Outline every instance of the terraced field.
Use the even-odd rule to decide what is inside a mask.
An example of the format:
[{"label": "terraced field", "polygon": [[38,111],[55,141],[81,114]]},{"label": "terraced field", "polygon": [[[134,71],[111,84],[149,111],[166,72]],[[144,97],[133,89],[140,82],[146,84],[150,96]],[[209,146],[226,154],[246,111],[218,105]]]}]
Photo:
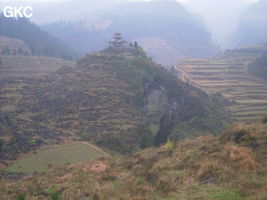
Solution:
[{"label": "terraced field", "polygon": [[267,52],[267,44],[263,44],[255,47],[250,47],[234,50],[229,50],[222,54],[210,59],[185,59],[182,64],[176,67],[180,72],[180,78],[210,93],[220,92],[231,101],[231,106],[229,106],[230,110],[231,110],[236,121],[240,121],[244,122],[254,120],[267,114],[267,82],[256,77],[252,76],[247,73],[247,65],[262,54]]}]

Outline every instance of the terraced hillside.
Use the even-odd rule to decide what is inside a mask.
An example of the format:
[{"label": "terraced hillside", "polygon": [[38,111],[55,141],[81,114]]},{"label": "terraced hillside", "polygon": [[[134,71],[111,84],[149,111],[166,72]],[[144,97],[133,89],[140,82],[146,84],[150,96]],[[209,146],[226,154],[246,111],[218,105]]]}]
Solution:
[{"label": "terraced hillside", "polygon": [[72,66],[73,62],[66,61],[61,59],[44,57],[26,56],[1,55],[0,58],[1,62],[0,69],[0,150],[0,159],[14,159],[18,153],[25,153],[34,148],[42,144],[48,144],[56,142],[58,140],[53,140],[58,136],[63,134],[56,131],[51,131],[50,128],[42,125],[36,125],[36,124],[26,120],[26,115],[19,115],[16,118],[17,112],[17,106],[24,94],[25,89],[31,85],[42,81],[45,76],[55,71],[63,66]]},{"label": "terraced hillside", "polygon": [[211,59],[187,59],[179,66],[177,66],[177,70],[181,71],[180,76],[184,81],[188,81],[210,93],[214,93],[218,92],[222,93],[224,97],[228,98],[231,102],[230,109],[237,121],[247,121],[254,120],[267,114],[267,82],[261,79],[247,73],[247,66],[261,55],[267,52],[267,44],[263,44],[255,47],[250,47],[233,50],[229,50],[218,56]]},{"label": "terraced hillside", "polygon": [[30,54],[31,52],[31,51],[28,45],[24,42],[20,40],[13,38],[11,38],[0,35],[0,54],[19,54],[17,53],[24,54],[22,53]]},{"label": "terraced hillside", "polygon": [[[22,74],[26,76],[31,73],[24,74],[22,68],[18,69],[14,66],[13,72],[16,80],[16,69],[20,72],[18,83],[11,87],[12,83],[11,74],[7,81],[2,81],[8,85],[3,104],[3,122],[7,125],[12,123],[8,118],[15,119],[18,127],[13,128],[25,133],[18,133],[14,130],[17,140],[21,141],[17,146],[17,141],[8,147],[5,152],[10,152],[14,146],[21,148],[33,143],[48,143],[52,140],[60,142],[64,135],[78,136],[82,140],[89,141],[99,146],[121,153],[130,153],[144,147],[165,143],[169,137],[176,140],[187,137],[188,127],[192,129],[189,134],[202,132],[217,133],[229,123],[229,117],[216,97],[210,97],[202,91],[178,80],[161,66],[156,64],[146,56],[141,48],[125,48],[117,49],[109,48],[99,52],[92,54],[78,61],[74,67],[64,67],[44,78],[36,79],[25,79],[31,84],[23,87],[24,81]],[[41,69],[40,74],[46,74],[45,68],[49,70],[49,63],[46,67]],[[7,71],[12,73],[12,64]],[[9,61],[3,58],[4,65]],[[6,112],[10,116],[5,116]],[[15,65],[20,66],[19,62]],[[15,61],[16,57],[11,60]]]},{"label": "terraced hillside", "polygon": [[40,81],[43,77],[57,70],[63,66],[73,66],[72,62],[66,61],[61,59],[45,57],[25,56],[5,56],[0,56],[2,64],[0,67],[0,102],[2,111],[10,112],[14,109],[10,105],[16,105],[10,102],[18,101],[21,94],[20,89],[29,84]]}]

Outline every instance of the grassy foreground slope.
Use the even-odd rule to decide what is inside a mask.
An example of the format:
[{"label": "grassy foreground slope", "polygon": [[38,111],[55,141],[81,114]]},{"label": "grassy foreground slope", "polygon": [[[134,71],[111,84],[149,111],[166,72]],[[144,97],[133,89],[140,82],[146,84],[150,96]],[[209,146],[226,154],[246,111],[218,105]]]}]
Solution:
[{"label": "grassy foreground slope", "polygon": [[[181,78],[186,81],[188,81],[210,93],[214,93],[218,92],[222,93],[224,97],[228,98],[233,103],[230,107],[235,119],[238,121],[250,121],[265,115],[267,110],[267,85],[266,81],[251,75],[247,72],[248,64],[257,59],[258,57],[267,52],[267,45],[263,44],[258,46],[226,51],[225,53],[211,59],[186,59],[177,69],[182,72]],[[252,64],[250,68],[253,68]]]},{"label": "grassy foreground slope", "polygon": [[13,199],[20,195],[26,195],[26,199],[31,200],[37,199],[42,200],[48,199],[50,193],[56,194],[65,200],[76,199],[95,199],[104,200],[108,199],[113,200],[121,199],[128,200],[149,200],[153,199],[158,200],[190,200],[194,199],[201,200],[266,200],[267,196],[267,192],[266,188],[267,182],[267,120],[251,125],[238,125],[225,132],[220,136],[204,136],[191,140],[187,139],[178,143],[169,142],[159,148],[153,148],[137,152],[133,156],[126,158],[101,158],[86,164],[81,163],[66,167],[62,167],[36,176],[29,176],[15,182],[2,179],[0,186],[0,198],[5,199]]}]

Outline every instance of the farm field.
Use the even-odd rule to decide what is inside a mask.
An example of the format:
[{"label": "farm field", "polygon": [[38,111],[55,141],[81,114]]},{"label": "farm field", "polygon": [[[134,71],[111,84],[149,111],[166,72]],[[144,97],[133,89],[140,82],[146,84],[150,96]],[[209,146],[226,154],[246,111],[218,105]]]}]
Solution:
[{"label": "farm field", "polygon": [[229,107],[236,121],[245,122],[257,119],[267,114],[267,82],[259,78],[253,76],[247,73],[247,65],[253,61],[263,53],[267,53],[267,44],[257,46],[244,48],[235,50],[229,50],[222,54],[216,57],[208,59],[186,59],[177,68],[180,72],[180,78],[210,93],[214,93],[219,92],[223,94],[223,96],[229,99],[231,103]]},{"label": "farm field", "polygon": [[47,148],[39,150],[37,153],[25,156],[22,156],[16,161],[7,168],[5,170],[12,173],[23,173],[38,172],[42,172],[52,167],[56,167],[80,162],[87,162],[98,157],[99,156],[104,155],[104,152],[96,150],[88,145],[81,143],[75,143],[77,144],[54,146]]}]

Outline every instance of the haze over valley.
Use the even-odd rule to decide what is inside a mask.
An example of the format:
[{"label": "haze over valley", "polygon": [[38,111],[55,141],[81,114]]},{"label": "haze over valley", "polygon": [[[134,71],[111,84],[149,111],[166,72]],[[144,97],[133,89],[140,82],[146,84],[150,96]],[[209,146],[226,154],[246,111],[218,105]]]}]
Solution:
[{"label": "haze over valley", "polygon": [[103,0],[95,1],[75,0],[28,0],[22,1],[6,0],[0,2],[0,10],[6,6],[32,6],[34,11],[33,18],[14,18],[6,17],[5,13],[0,13],[0,199],[31,200],[83,200],[87,199],[100,200],[114,199],[127,200],[175,199],[184,200],[200,199],[211,200],[267,200],[267,170],[266,164],[267,118],[267,0],[222,0],[141,1]]}]

